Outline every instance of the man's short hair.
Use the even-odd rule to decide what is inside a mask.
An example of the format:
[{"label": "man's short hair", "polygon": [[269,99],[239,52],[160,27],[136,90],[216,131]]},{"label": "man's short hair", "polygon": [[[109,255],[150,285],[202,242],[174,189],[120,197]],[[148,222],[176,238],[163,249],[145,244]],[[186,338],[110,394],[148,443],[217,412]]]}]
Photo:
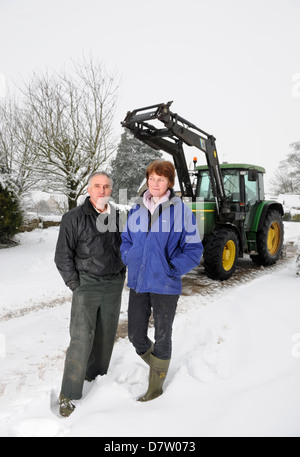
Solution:
[{"label": "man's short hair", "polygon": [[111,184],[111,188],[113,188],[113,180],[111,176],[107,173],[103,171],[97,171],[95,172],[94,172],[89,176],[88,181],[88,185],[90,188],[90,183],[93,177],[98,176],[104,175],[105,176],[110,179]]}]

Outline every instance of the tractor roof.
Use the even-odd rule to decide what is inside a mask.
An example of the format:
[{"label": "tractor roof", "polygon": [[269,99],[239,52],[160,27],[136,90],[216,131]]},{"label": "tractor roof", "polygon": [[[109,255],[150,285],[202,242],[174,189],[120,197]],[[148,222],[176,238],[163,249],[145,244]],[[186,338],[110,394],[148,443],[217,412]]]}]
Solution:
[{"label": "tractor roof", "polygon": [[[257,171],[262,173],[266,173],[266,172],[265,168],[258,166],[249,164],[245,164],[235,163],[236,164],[222,163],[224,164],[220,164],[220,168],[223,169],[230,169],[247,170],[252,169],[257,170]],[[208,170],[208,166],[207,165],[203,165],[201,166],[197,166],[196,169],[199,170]]]}]

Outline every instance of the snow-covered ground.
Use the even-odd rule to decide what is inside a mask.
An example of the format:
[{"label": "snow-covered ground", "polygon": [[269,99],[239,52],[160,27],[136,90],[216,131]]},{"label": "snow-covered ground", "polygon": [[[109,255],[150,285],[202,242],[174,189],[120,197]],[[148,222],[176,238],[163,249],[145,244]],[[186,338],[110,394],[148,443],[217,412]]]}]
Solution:
[{"label": "snow-covered ground", "polygon": [[280,202],[283,206],[284,210],[285,213],[289,213],[293,216],[297,214],[300,214],[300,195],[292,194],[280,194],[276,199],[276,201]]},{"label": "snow-covered ground", "polygon": [[[182,296],[174,324],[172,361],[166,382],[164,395],[149,403],[138,403],[135,399],[147,389],[148,368],[137,355],[126,337],[116,343],[108,375],[84,386],[84,398],[78,402],[75,413],[68,419],[59,417],[56,403],[60,388],[65,353],[69,340],[68,332],[71,296],[55,268],[53,259],[58,227],[20,234],[21,245],[0,251],[0,436],[33,437],[70,437],[77,436],[130,437],[271,436],[300,436],[300,310],[299,301],[300,279],[296,274],[296,264],[294,260],[253,280],[230,289],[220,288],[218,292],[204,299],[201,295]],[[300,223],[285,223],[286,240],[300,244]],[[124,287],[121,320],[126,320],[128,290]]]}]

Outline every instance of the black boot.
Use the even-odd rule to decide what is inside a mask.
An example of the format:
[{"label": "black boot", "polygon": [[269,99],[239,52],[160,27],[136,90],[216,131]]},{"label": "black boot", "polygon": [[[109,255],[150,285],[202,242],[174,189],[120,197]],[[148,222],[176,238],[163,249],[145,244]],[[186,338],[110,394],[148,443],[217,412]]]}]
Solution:
[{"label": "black boot", "polygon": [[75,408],[75,406],[72,400],[66,397],[62,394],[60,394],[59,401],[60,411],[60,415],[64,417],[68,417],[74,412]]}]

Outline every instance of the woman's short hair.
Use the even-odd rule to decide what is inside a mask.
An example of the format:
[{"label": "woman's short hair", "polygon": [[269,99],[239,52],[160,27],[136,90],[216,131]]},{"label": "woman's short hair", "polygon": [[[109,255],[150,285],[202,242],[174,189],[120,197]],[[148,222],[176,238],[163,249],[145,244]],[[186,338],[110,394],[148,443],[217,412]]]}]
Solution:
[{"label": "woman's short hair", "polygon": [[147,183],[148,185],[148,180],[150,175],[154,173],[158,175],[158,176],[162,176],[166,177],[169,181],[169,188],[172,189],[175,183],[175,168],[173,164],[169,161],[164,160],[162,159],[158,159],[149,164],[149,165],[146,170],[146,175]]}]

